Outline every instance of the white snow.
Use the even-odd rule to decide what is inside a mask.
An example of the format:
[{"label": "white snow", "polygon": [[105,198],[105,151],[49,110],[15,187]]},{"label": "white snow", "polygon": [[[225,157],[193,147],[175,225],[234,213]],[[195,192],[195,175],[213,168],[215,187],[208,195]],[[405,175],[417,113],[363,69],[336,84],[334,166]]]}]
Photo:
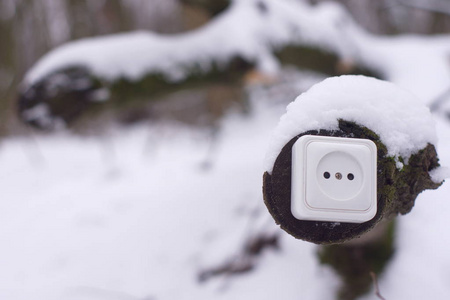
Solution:
[{"label": "white snow", "polygon": [[[260,89],[252,97],[252,114],[246,117],[231,115],[224,120],[220,134],[214,139],[208,132],[183,128],[178,125],[158,124],[117,130],[104,138],[83,138],[67,135],[37,136],[33,139],[4,139],[0,149],[0,241],[0,298],[15,300],[41,299],[56,300],[237,299],[294,299],[319,300],[332,299],[339,282],[331,270],[318,264],[316,253],[317,246],[297,240],[277,228],[264,206],[261,193],[264,154],[271,132],[286,108],[281,99],[276,106],[265,104],[274,97],[272,87],[265,91]],[[447,299],[450,295],[447,283],[449,260],[447,253],[450,242],[446,231],[450,224],[447,214],[449,185],[445,183],[439,190],[423,192],[417,200],[416,207],[410,215],[399,218],[396,255],[380,280],[381,293],[388,299],[423,299],[426,295],[435,299]],[[217,266],[239,255],[245,240],[261,232],[277,232],[280,236],[280,251],[266,250],[257,261],[254,271],[236,276],[219,276],[201,284],[196,279],[200,271]],[[437,147],[443,164],[450,164],[450,131],[448,122],[440,120],[437,129],[441,140]],[[377,299],[373,294],[364,299]]]},{"label": "white snow", "polygon": [[447,178],[450,178],[450,169],[447,167],[439,167],[441,168],[437,168],[431,171],[430,174],[432,180],[437,183],[441,183],[443,181]]},{"label": "white snow", "polygon": [[274,132],[267,154],[265,162],[265,169],[271,173],[276,158],[285,144],[298,134],[311,130],[338,130],[338,119],[355,122],[370,129],[380,136],[381,141],[387,146],[389,156],[396,158],[402,157],[406,162],[412,154],[426,147],[427,143],[434,144],[438,143],[435,128],[435,123],[429,110],[419,99],[412,94],[395,86],[394,84],[369,77],[349,75],[329,78],[320,83],[315,85],[308,91],[301,95],[287,107],[287,112],[281,119]]},{"label": "white snow", "polygon": [[[215,267],[239,254],[247,238],[262,232],[279,231],[265,208],[261,198],[262,162],[269,131],[276,123],[284,106],[264,107],[256,110],[253,117],[231,116],[225,120],[221,133],[214,141],[207,131],[184,129],[178,125],[159,124],[149,127],[142,126],[129,129],[119,129],[109,137],[98,139],[60,135],[31,139],[12,139],[4,142],[0,154],[0,187],[3,195],[0,200],[0,298],[5,299],[108,299],[205,299],[226,298],[239,299],[276,297],[282,295],[304,294],[312,299],[320,294],[330,298],[334,290],[321,291],[324,284],[334,286],[335,278],[326,270],[321,270],[315,261],[316,246],[294,240],[282,232],[281,251],[265,250],[255,271],[235,277],[220,276],[200,284],[197,277],[202,270]],[[291,282],[279,277],[281,273],[297,280]],[[322,274],[318,281],[310,274]],[[260,282],[272,282],[270,288]],[[211,143],[216,143],[218,147],[211,147]]]},{"label": "white snow", "polygon": [[417,96],[425,103],[429,104],[449,89],[450,69],[449,55],[450,51],[450,36],[446,35],[428,36],[418,36],[408,35],[396,37],[386,37],[370,36],[365,33],[360,32],[355,28],[352,35],[359,50],[357,60],[378,71],[388,80],[412,92]]},{"label": "white snow", "polygon": [[[283,101],[293,101],[293,97],[272,95],[274,91],[301,92],[295,88],[304,84],[305,79],[293,77],[298,83],[288,88],[260,90],[252,96],[252,113],[246,118],[231,115],[224,121],[219,135],[215,139],[206,132],[162,124],[118,130],[110,136],[99,138],[81,138],[68,135],[38,136],[31,138],[2,139],[0,147],[0,299],[17,300],[41,299],[54,300],[246,299],[293,299],[318,300],[333,299],[339,281],[330,269],[319,265],[314,245],[296,240],[276,227],[263,205],[261,191],[264,155],[273,129],[284,111]],[[384,38],[373,36],[357,28],[340,8],[332,4],[309,7],[297,1],[281,0],[266,1],[274,15],[264,20],[254,8],[254,0],[235,1],[233,9],[203,29],[183,35],[167,37],[145,33],[136,33],[74,42],[49,53],[28,73],[26,83],[31,84],[59,68],[79,63],[110,80],[124,76],[137,78],[149,70],[161,71],[174,80],[186,74],[178,66],[192,61],[207,69],[211,60],[225,61],[236,52],[258,61],[263,69],[272,71],[278,67],[267,49],[273,44],[279,46],[294,39],[335,51],[345,58],[370,65],[395,84],[411,91],[427,104],[448,88],[450,80],[448,57],[450,50],[450,36],[430,37],[411,36]],[[398,218],[395,256],[379,280],[381,294],[387,299],[450,299],[450,259],[447,252],[450,247],[449,184],[445,181],[440,189],[421,193],[411,214]],[[436,135],[428,112],[408,93],[389,84],[359,77],[348,77],[350,82],[391,90],[402,99],[389,103],[384,99],[377,99],[382,103],[392,105],[400,115],[390,115],[395,119],[402,116],[397,136],[406,141],[404,146],[384,136],[392,154],[406,156],[425,142],[436,142]],[[232,277],[220,276],[201,285],[197,280],[198,271],[217,266],[238,255],[246,238],[260,232],[279,232],[280,251],[265,250],[252,272]],[[450,123],[440,115],[437,119],[437,148],[442,165],[450,165]],[[329,116],[351,116],[362,122],[345,103],[357,103],[354,94],[334,111],[327,110]],[[319,85],[300,98],[309,98],[317,94],[333,107],[332,96],[326,98]],[[369,124],[381,132],[387,132],[385,121],[391,126],[398,121],[384,118],[382,124]],[[348,79],[334,78],[321,83],[342,91],[350,88],[337,86],[336,82]],[[285,137],[279,137],[274,150],[294,134],[292,127]],[[419,121],[426,128],[417,128],[416,117],[422,110],[424,119]],[[303,105],[300,100],[289,107],[293,114]],[[264,104],[266,97],[282,105],[270,106]],[[318,121],[332,128],[335,124],[324,118]],[[312,76],[306,82],[323,80],[320,76]],[[398,108],[403,105],[402,109],[412,112],[411,119]],[[375,96],[362,93],[371,100],[362,103],[373,103]],[[378,300],[373,292],[363,299]],[[307,107],[313,112],[322,102]],[[409,122],[414,123],[413,129],[408,129]]]}]

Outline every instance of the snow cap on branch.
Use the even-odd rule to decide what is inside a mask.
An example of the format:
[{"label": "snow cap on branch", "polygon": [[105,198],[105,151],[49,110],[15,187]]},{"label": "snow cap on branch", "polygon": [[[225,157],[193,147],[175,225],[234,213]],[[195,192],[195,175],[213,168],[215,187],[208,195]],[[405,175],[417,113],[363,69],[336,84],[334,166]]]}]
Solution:
[{"label": "snow cap on branch", "polygon": [[287,107],[287,111],[272,134],[271,143],[267,152],[264,169],[271,173],[276,159],[284,145],[298,134],[312,130],[338,130],[338,119],[354,122],[366,127],[378,134],[382,142],[388,148],[388,155],[397,158],[401,157],[406,162],[412,154],[426,147],[428,143],[436,145],[437,139],[435,128],[435,123],[428,108],[415,96],[391,83],[373,78],[362,76],[346,76],[329,78],[315,85],[308,91],[301,95]]}]

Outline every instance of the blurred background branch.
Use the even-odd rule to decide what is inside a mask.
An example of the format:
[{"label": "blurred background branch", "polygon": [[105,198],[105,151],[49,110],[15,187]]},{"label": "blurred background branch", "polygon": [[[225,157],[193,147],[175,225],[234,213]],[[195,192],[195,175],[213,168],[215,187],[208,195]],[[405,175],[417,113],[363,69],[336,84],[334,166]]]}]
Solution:
[{"label": "blurred background branch", "polygon": [[[21,125],[15,122],[15,106],[12,95],[6,91],[11,88],[15,90],[24,74],[37,60],[50,50],[71,40],[134,30],[145,30],[167,34],[179,33],[202,26],[229,6],[230,1],[226,0],[217,1],[207,0],[113,0],[109,1],[65,0],[60,1],[54,0],[33,1],[29,0],[0,0],[0,38],[2,42],[2,48],[0,52],[0,96],[1,94],[0,129],[3,134],[19,133]],[[450,30],[449,8],[444,1],[436,1],[418,0],[414,1],[392,0],[372,1],[338,0],[344,5],[359,24],[371,32],[382,34],[414,33],[431,34],[446,32]],[[323,63],[324,59],[306,59],[310,62]],[[309,0],[310,3],[317,4],[326,0]],[[297,61],[305,55],[301,55],[289,60]],[[281,57],[289,57],[284,53]]]},{"label": "blurred background branch", "polygon": [[426,1],[428,2],[420,1],[411,1],[399,0],[395,0],[398,4],[407,7],[414,8],[440,14],[450,15],[450,4],[448,1],[436,0]]}]

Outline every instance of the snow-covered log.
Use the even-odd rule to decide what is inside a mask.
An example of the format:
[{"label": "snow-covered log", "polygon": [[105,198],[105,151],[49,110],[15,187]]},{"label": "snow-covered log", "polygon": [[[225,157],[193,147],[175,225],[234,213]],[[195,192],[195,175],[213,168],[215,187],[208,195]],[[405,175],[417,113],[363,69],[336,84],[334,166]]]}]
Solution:
[{"label": "snow-covered log", "polygon": [[341,59],[345,61],[353,51],[350,40],[342,38],[350,23],[347,14],[339,6],[328,4],[312,7],[300,2],[264,0],[234,0],[229,8],[200,29],[178,35],[160,35],[148,32],[138,32],[81,40],[66,44],[47,54],[27,73],[22,85],[19,100],[20,118],[26,122],[42,128],[53,128],[70,123],[83,114],[107,103],[116,107],[127,103],[157,98],[162,94],[206,84],[210,82],[242,82],[242,76],[251,69],[255,68],[260,72],[274,76],[282,63],[310,66],[316,64],[321,72],[335,74],[334,65]]},{"label": "snow-covered log", "polygon": [[[281,120],[275,131],[267,157],[264,178],[264,197],[266,205],[277,223],[283,229],[297,238],[319,244],[343,243],[363,236],[383,220],[388,220],[398,215],[410,212],[419,193],[426,189],[437,189],[443,182],[442,170],[439,166],[437,154],[434,146],[437,141],[433,120],[428,109],[411,94],[398,88],[390,83],[362,76],[342,76],[328,79],[312,88],[289,105],[287,113]],[[299,137],[305,134],[370,139],[376,144],[378,153],[377,172],[377,202],[378,208],[375,218],[363,223],[343,223],[299,220],[291,214],[291,180],[292,146]]]}]

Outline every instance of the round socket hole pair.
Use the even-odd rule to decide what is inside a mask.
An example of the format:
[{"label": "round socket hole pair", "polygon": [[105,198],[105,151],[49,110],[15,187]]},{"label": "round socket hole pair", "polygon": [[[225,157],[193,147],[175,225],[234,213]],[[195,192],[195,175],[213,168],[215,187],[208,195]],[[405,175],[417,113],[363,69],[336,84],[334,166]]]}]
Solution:
[{"label": "round socket hole pair", "polygon": [[[323,176],[324,176],[325,179],[329,179],[331,176],[332,175],[328,172],[324,172]],[[342,174],[338,172],[338,173],[335,174],[336,179],[341,180],[343,176],[342,175]],[[350,172],[347,176],[348,180],[352,180],[354,179],[354,175],[351,173]]]}]

